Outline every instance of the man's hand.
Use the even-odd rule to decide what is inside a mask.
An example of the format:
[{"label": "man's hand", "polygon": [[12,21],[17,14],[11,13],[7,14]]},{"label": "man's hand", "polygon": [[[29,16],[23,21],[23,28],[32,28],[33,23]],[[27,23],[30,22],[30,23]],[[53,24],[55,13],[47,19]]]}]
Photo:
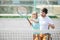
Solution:
[{"label": "man's hand", "polygon": [[54,24],[49,24],[48,26],[50,29],[50,26],[53,30],[55,28]]}]

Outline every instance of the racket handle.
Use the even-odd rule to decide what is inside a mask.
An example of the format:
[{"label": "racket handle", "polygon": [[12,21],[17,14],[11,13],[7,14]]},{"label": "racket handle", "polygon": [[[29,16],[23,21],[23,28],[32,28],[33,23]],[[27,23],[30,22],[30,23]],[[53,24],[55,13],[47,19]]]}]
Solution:
[{"label": "racket handle", "polygon": [[32,24],[28,18],[27,19],[30,25],[32,25]]}]

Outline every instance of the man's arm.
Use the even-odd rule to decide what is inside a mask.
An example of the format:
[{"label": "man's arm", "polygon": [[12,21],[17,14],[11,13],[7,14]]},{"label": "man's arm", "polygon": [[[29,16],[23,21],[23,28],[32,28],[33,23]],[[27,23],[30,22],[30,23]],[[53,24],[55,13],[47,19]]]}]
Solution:
[{"label": "man's arm", "polygon": [[48,18],[48,22],[49,22],[48,26],[50,29],[50,26],[53,30],[55,27],[55,26],[51,18]]},{"label": "man's arm", "polygon": [[54,24],[49,24],[48,26],[50,29],[50,26],[53,30],[55,28]]}]

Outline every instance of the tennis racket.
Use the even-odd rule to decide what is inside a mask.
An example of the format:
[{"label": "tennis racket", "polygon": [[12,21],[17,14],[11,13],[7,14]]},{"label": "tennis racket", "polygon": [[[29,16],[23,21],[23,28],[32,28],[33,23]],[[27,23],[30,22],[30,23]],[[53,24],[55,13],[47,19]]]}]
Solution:
[{"label": "tennis racket", "polygon": [[17,12],[18,14],[26,19],[27,19],[27,20],[31,25],[31,23],[28,18],[28,13],[26,8],[22,6],[17,8]]}]

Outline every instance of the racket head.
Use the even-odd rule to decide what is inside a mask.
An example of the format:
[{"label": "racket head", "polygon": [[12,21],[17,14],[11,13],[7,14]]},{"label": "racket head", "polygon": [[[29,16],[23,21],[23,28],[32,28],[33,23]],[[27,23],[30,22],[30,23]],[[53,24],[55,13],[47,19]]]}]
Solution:
[{"label": "racket head", "polygon": [[22,6],[21,6],[17,8],[17,13],[21,16],[25,16],[23,17],[27,19],[28,17],[27,8]]},{"label": "racket head", "polygon": [[28,19],[28,15],[27,8],[21,6],[17,8],[17,12],[20,16],[24,16],[25,20],[26,18],[27,20],[30,24],[30,20]]}]

